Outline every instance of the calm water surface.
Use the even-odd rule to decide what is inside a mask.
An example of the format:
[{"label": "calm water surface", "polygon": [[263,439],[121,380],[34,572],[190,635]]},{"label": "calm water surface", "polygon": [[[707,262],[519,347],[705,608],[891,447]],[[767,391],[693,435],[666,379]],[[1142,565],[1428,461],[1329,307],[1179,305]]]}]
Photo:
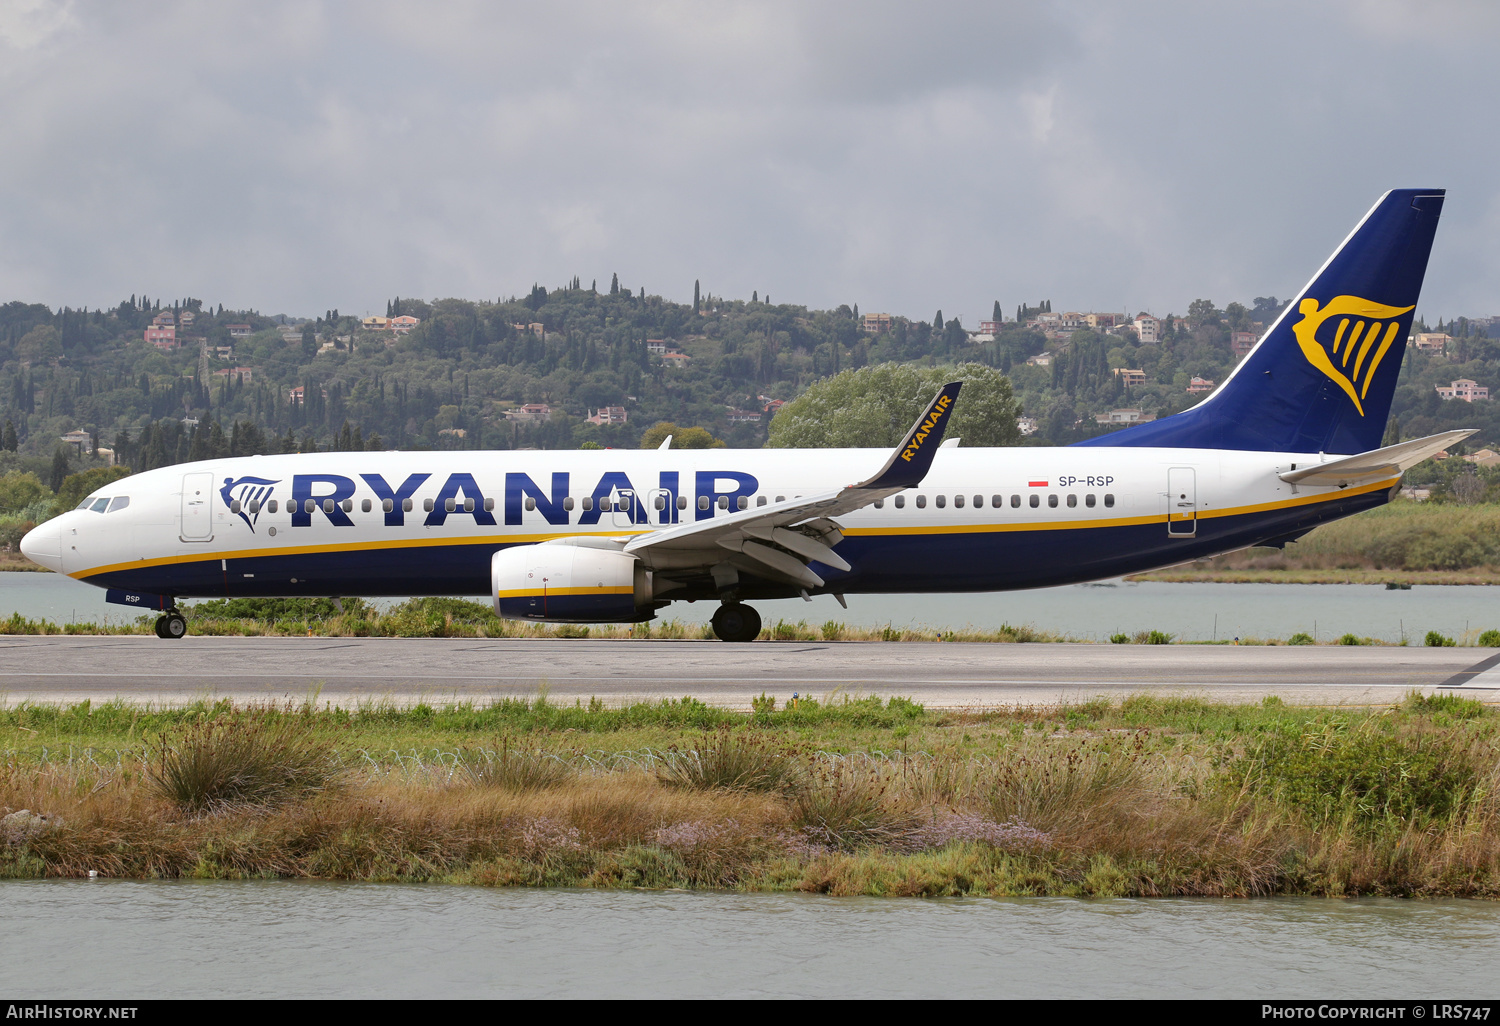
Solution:
[{"label": "calm water surface", "polygon": [[[1467,632],[1500,627],[1500,588],[1477,586],[1416,586],[1407,591],[1388,591],[1381,585],[1172,584],[1115,582],[1018,592],[919,596],[893,595],[849,596],[847,612],[832,597],[754,603],[766,622],[805,620],[814,626],[830,620],[866,627],[918,625],[941,628],[997,628],[1003,624],[1026,625],[1089,640],[1105,640],[1113,633],[1161,629],[1183,640],[1227,639],[1237,637],[1286,638],[1301,630],[1325,640],[1349,633],[1391,641],[1420,638],[1431,629],[1459,639]],[[57,622],[129,622],[137,613],[104,602],[104,591],[55,573],[0,573],[0,619],[18,611],[28,618],[45,618]],[[713,602],[673,604],[664,616],[692,623],[705,623],[717,607]]]},{"label": "calm water surface", "polygon": [[918,900],[706,893],[557,891],[272,882],[0,882],[0,992],[18,996],[117,997],[703,997],[1316,997],[1337,998],[1500,997],[1500,904],[1464,901],[1426,902],[1283,899],[1250,901],[1013,899]]}]

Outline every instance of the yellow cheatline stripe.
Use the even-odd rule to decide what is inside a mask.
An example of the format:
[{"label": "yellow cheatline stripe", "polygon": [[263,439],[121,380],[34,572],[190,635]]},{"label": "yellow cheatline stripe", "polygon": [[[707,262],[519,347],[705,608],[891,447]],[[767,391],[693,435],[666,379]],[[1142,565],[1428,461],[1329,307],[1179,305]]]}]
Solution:
[{"label": "yellow cheatline stripe", "polygon": [[302,555],[354,551],[365,551],[465,545],[532,544],[564,538],[589,537],[632,537],[646,532],[640,531],[611,531],[607,532],[562,532],[532,535],[494,535],[380,540],[322,545],[250,549],[223,551],[206,549],[202,552],[112,564],[69,573],[68,576],[80,579],[116,571],[177,564],[230,559]]},{"label": "yellow cheatline stripe", "polygon": [[550,588],[544,591],[533,589],[521,589],[498,591],[497,598],[531,597],[542,598],[583,595],[616,594],[633,594],[634,590],[633,586],[610,586],[612,587]]},{"label": "yellow cheatline stripe", "polygon": [[[842,533],[848,536],[879,536],[935,534],[965,534],[1071,530],[1128,526],[1167,522],[1167,513],[1154,515],[1066,521],[1048,521],[996,524],[928,526],[889,528],[845,528]],[[1390,488],[1400,477],[1394,477],[1381,482],[1342,490],[1335,494],[1311,495],[1259,504],[1213,510],[1198,510],[1196,519],[1220,518],[1321,503]]]},{"label": "yellow cheatline stripe", "polygon": [[[462,545],[533,544],[564,538],[591,537],[633,537],[646,532],[640,531],[567,532],[533,535],[497,535],[356,542],[330,545],[204,552],[114,564],[72,572],[68,576],[82,580],[105,573],[158,566],[231,559]],[[930,534],[970,534],[1083,529],[1165,523],[1168,515],[1163,514],[1084,520],[1021,522],[1017,523],[867,528],[847,528],[842,531],[847,536],[888,536]],[[1321,503],[1389,488],[1399,480],[1399,475],[1383,481],[1330,493],[1311,495],[1259,504],[1197,512],[1197,519],[1211,519]]]}]

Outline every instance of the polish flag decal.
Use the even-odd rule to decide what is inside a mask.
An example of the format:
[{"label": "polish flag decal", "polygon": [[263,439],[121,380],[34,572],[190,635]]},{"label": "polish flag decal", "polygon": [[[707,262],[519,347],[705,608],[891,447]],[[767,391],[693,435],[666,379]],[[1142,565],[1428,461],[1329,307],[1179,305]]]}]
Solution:
[{"label": "polish flag decal", "polygon": [[1046,481],[1029,481],[1029,487],[1048,487],[1048,482]]}]

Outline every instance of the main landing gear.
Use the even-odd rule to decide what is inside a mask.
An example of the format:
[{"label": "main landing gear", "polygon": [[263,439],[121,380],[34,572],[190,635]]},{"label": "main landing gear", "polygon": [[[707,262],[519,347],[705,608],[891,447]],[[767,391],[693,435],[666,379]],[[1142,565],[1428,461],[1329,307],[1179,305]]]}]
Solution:
[{"label": "main landing gear", "polygon": [[155,632],[158,637],[164,639],[177,639],[186,635],[186,624],[185,619],[175,607],[158,618],[155,625]]},{"label": "main landing gear", "polygon": [[725,602],[716,612],[711,621],[715,635],[721,640],[728,642],[752,642],[760,633],[762,624],[761,617],[751,606],[737,602]]}]

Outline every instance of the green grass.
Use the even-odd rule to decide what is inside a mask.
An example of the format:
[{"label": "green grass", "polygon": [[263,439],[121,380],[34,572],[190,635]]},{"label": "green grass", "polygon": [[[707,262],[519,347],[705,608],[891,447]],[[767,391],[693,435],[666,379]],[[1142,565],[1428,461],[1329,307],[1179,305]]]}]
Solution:
[{"label": "green grass", "polygon": [[121,704],[23,705],[0,711],[0,806],[50,813],[63,825],[0,845],[0,876],[72,875],[326,878],[534,885],[795,889],[845,894],[1413,894],[1500,897],[1500,714],[1464,695],[1413,693],[1396,706],[1364,709],[1296,707],[1274,697],[1253,705],[1222,705],[1191,697],[1094,699],[1061,706],[944,713],[900,700],[850,699],[782,705],[765,695],[747,712],[717,710],[690,699],[625,707],[509,701],[489,705],[235,708],[223,702],[159,710]]}]

